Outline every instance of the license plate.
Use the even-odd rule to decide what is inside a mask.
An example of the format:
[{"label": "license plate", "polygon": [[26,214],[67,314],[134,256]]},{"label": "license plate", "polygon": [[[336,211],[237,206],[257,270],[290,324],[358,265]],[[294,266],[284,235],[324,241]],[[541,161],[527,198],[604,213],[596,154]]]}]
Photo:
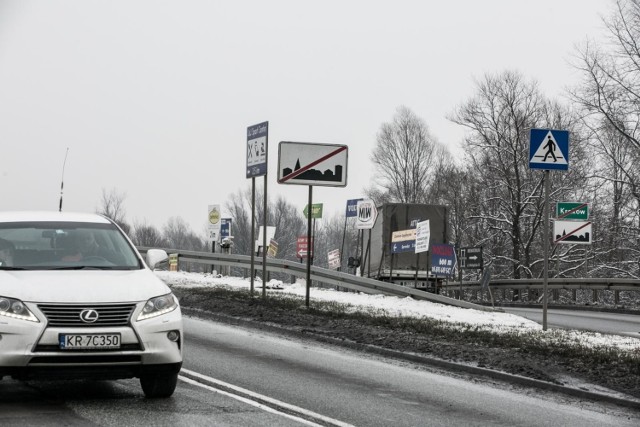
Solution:
[{"label": "license plate", "polygon": [[120,348],[121,339],[120,334],[59,334],[59,347],[62,349],[116,349]]}]

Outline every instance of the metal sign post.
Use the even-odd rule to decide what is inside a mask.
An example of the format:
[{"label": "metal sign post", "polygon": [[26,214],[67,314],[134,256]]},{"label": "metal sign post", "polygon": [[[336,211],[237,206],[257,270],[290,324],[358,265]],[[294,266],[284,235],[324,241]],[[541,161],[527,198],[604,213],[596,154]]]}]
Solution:
[{"label": "metal sign post", "polygon": [[[309,251],[307,254],[307,260],[306,283],[306,289],[305,304],[307,308],[310,306],[310,295],[311,275],[310,271],[311,265],[311,257]],[[312,217],[310,214],[307,218],[307,240],[309,247],[314,247],[310,244],[312,237]],[[312,192],[313,186],[309,184],[308,189],[308,205],[312,207]]]},{"label": "metal sign post", "polygon": [[[347,183],[347,171],[348,149],[346,145],[308,143],[281,141],[279,145],[278,158],[278,183],[285,184],[307,185],[309,188],[308,205],[313,210],[312,195],[312,189],[314,185],[339,187],[345,187]],[[309,308],[311,277],[311,257],[307,256],[306,293],[305,304]],[[307,215],[307,241],[312,245],[312,215]]]},{"label": "metal sign post", "polygon": [[544,210],[544,240],[543,238],[544,250],[543,281],[543,330],[547,331],[547,314],[548,304],[547,300],[548,290],[548,272],[549,250],[549,207],[549,189],[550,185],[549,180],[549,170],[545,170],[544,173],[545,187]]},{"label": "metal sign post", "polygon": [[[247,127],[246,164],[246,177],[252,179],[252,216],[251,245],[254,245],[255,233],[255,176],[264,176],[264,195],[263,222],[266,228],[267,210],[267,185],[268,143],[268,121]],[[251,248],[251,267],[250,294],[253,295],[255,274],[255,256],[253,248]],[[266,234],[265,232],[263,244],[263,297],[267,295],[265,293],[266,267]]]},{"label": "metal sign post", "polygon": [[547,305],[548,283],[548,273],[550,229],[549,223],[550,219],[549,204],[550,170],[568,170],[569,164],[569,132],[564,130],[538,129],[530,129],[529,166],[530,169],[540,169],[544,170],[544,183],[545,187],[544,204],[544,231],[543,242],[544,252],[543,275],[543,330],[547,331]]}]

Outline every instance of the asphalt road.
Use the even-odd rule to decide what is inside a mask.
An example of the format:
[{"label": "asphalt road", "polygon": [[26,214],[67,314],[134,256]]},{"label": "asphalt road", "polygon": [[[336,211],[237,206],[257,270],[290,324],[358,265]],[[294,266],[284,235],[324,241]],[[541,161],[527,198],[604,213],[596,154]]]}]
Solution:
[{"label": "asphalt road", "polygon": [[386,360],[380,357],[292,338],[283,338],[266,332],[229,326],[190,318],[185,318],[186,352],[184,368],[176,393],[171,399],[149,400],[144,397],[136,379],[110,382],[26,383],[5,379],[0,382],[0,426],[174,426],[178,425],[209,426],[357,425],[362,426],[501,425],[538,426],[542,425],[609,426],[640,425],[640,412],[580,400],[556,394],[520,388],[489,380],[474,379],[402,362]]},{"label": "asphalt road", "polygon": [[[640,315],[578,310],[547,309],[547,325],[552,328],[572,329],[628,336],[636,338],[640,338]],[[501,307],[507,312],[521,316],[542,324],[542,308]]]}]

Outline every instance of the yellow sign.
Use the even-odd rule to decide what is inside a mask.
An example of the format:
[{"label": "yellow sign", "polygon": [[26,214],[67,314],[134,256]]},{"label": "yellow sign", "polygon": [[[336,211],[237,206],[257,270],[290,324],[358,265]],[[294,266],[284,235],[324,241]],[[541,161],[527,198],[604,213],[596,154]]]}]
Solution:
[{"label": "yellow sign", "polygon": [[178,254],[176,253],[172,253],[174,254],[169,254],[169,271],[178,271]]},{"label": "yellow sign", "polygon": [[276,257],[278,249],[278,243],[274,240],[272,239],[271,238],[269,248],[268,246],[267,256],[274,258]]},{"label": "yellow sign", "polygon": [[221,215],[217,207],[214,207],[210,210],[209,215],[209,222],[212,224],[218,224],[219,220],[220,222]]}]

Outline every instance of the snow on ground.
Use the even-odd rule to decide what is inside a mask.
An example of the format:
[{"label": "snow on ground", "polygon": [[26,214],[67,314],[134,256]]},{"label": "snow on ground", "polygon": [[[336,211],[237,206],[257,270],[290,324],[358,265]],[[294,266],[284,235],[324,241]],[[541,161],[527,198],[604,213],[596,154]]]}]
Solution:
[{"label": "snow on ground", "polygon": [[[535,322],[513,314],[496,312],[489,312],[450,306],[423,300],[380,295],[372,295],[356,292],[343,292],[332,289],[311,287],[310,300],[331,301],[349,305],[353,311],[361,311],[373,314],[401,317],[426,318],[444,322],[456,329],[471,329],[490,330],[496,333],[513,333],[520,334],[536,332],[540,334],[541,339],[583,345],[589,347],[613,347],[638,354],[640,350],[640,340],[621,336],[571,330],[551,329],[542,332],[542,326]],[[209,274],[181,272],[155,271],[157,275],[169,286],[187,288],[220,287],[231,289],[250,289],[250,279],[226,276],[218,277]],[[286,284],[281,281],[273,280],[268,283],[267,292],[305,297],[307,292],[303,279],[293,284]],[[262,284],[259,280],[254,281],[254,290],[262,292]]]}]

